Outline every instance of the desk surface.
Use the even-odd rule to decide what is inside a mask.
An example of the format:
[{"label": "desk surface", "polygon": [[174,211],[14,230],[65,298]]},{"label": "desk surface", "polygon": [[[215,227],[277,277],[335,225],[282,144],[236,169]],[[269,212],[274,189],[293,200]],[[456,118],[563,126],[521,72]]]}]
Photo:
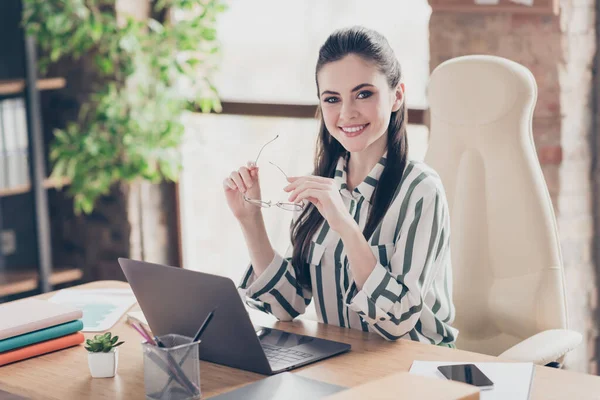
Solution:
[{"label": "desk surface", "polygon": [[[88,371],[86,350],[79,346],[8,365],[0,368],[0,389],[37,399],[144,399],[143,362],[139,335],[125,322],[126,316],[111,331],[127,342],[120,347],[117,377],[110,379],[92,379]],[[343,386],[352,387],[383,378],[396,372],[408,371],[413,360],[448,361],[498,361],[495,357],[403,340],[388,342],[375,334],[304,320],[296,320],[292,322],[277,322],[268,315],[253,315],[253,321],[261,325],[348,343],[352,345],[351,352],[295,370],[300,375]],[[536,367],[531,399],[600,399],[600,377],[544,367]],[[226,392],[263,378],[262,375],[201,361],[201,378],[203,398]],[[83,288],[104,288],[127,287],[126,282],[102,281],[79,286]],[[50,293],[38,297],[43,298],[51,297]],[[399,393],[403,390],[398,386]],[[86,337],[95,335],[90,333]]]}]

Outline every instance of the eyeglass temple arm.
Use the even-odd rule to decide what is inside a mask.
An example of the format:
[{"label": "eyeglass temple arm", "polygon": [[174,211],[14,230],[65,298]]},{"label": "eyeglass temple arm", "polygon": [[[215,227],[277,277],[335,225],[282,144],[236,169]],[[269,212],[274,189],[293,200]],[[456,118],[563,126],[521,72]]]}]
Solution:
[{"label": "eyeglass temple arm", "polygon": [[276,137],[271,140],[265,144],[263,145],[258,154],[254,163],[256,165],[261,153],[262,153],[263,149],[269,144],[275,140],[280,136],[277,133]]},{"label": "eyeglass temple arm", "polygon": [[286,173],[277,165],[274,163],[270,161],[268,162],[273,165],[277,168],[283,173],[287,180],[288,177]]}]

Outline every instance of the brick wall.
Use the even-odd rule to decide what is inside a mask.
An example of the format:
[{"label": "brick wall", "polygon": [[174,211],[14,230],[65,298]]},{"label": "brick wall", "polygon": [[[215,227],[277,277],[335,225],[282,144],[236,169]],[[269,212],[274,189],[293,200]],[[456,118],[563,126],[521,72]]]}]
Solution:
[{"label": "brick wall", "polygon": [[470,13],[433,11],[430,22],[431,70],[447,59],[469,54],[487,54],[505,57],[525,65],[534,73],[538,86],[538,100],[533,119],[533,135],[539,158],[554,206],[559,227],[566,279],[570,327],[584,334],[584,343],[568,356],[567,367],[582,371],[596,372],[595,345],[597,334],[595,313],[596,277],[592,254],[594,231],[592,212],[593,190],[590,177],[592,154],[590,139],[592,119],[592,63],[595,53],[595,0],[563,0],[561,4],[561,17],[502,13]]}]

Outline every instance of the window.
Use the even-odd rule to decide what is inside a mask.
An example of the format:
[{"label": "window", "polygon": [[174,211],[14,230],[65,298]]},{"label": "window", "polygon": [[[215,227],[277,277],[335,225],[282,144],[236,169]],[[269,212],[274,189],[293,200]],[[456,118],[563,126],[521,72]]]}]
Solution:
[{"label": "window", "polygon": [[232,1],[228,11],[221,16],[217,31],[222,44],[223,56],[220,71],[216,78],[216,84],[223,99],[234,101],[294,104],[316,104],[317,99],[314,78],[314,69],[319,48],[331,32],[339,28],[355,25],[361,25],[378,31],[387,38],[401,63],[407,88],[407,101],[410,108],[426,108],[425,89],[429,73],[429,57],[428,24],[431,11],[426,0],[326,0],[305,0],[296,2],[272,0]]}]

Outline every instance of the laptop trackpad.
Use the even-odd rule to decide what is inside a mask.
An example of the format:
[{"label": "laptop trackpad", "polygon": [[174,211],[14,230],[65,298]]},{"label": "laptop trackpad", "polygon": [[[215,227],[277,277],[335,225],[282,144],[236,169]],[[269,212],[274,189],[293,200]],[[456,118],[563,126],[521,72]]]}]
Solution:
[{"label": "laptop trackpad", "polygon": [[264,328],[260,327],[256,332],[261,344],[267,344],[279,347],[287,348],[309,343],[315,339],[307,336],[298,335],[291,333],[277,330],[273,330],[269,328]]}]

